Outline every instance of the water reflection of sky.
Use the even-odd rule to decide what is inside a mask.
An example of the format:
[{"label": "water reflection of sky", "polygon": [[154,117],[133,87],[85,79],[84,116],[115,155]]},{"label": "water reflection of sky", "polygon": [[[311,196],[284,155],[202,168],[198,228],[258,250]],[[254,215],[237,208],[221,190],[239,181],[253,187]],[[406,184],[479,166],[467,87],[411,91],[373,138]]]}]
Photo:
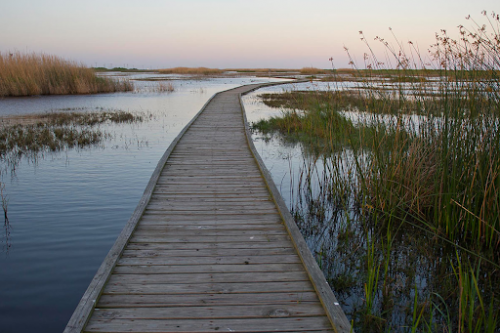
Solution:
[{"label": "water reflection of sky", "polygon": [[[174,82],[175,89],[173,93],[157,93],[151,92],[69,96],[50,96],[0,99],[0,116],[46,112],[63,109],[119,109],[132,112],[146,113],[152,116],[152,120],[141,123],[118,125],[109,124],[100,126],[101,130],[111,133],[112,137],[94,148],[70,149],[56,153],[47,153],[35,160],[24,159],[12,170],[2,161],[2,178],[9,201],[8,212],[11,226],[10,242],[12,246],[8,253],[0,251],[0,332],[58,332],[62,331],[99,266],[134,210],[158,161],[171,142],[183,127],[215,92],[246,84],[269,81],[268,79],[243,78],[211,79],[192,81]],[[146,81],[137,81],[140,89],[156,83]],[[1,241],[5,246],[5,237]]]}]

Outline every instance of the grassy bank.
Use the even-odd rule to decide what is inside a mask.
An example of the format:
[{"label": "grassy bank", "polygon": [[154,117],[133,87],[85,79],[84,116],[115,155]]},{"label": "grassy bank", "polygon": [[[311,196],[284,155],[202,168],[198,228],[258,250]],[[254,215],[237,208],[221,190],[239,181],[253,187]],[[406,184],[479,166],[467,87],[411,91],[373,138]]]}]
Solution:
[{"label": "grassy bank", "polygon": [[[362,80],[359,91],[343,89],[325,93],[292,92],[279,96],[263,95],[264,101],[270,106],[286,108],[281,116],[258,122],[253,128],[265,133],[274,133],[292,142],[300,142],[310,160],[303,165],[296,180],[293,209],[298,224],[304,232],[321,241],[315,250],[319,262],[334,288],[349,307],[348,313],[359,332],[433,332],[437,331],[484,332],[498,332],[500,312],[500,110],[499,76],[500,64],[498,18],[494,18],[493,33],[480,30],[464,33],[461,41],[453,41],[445,35],[440,35],[434,52],[436,68],[445,75],[430,85],[428,80],[394,80],[393,90],[382,90],[374,80]],[[396,75],[403,77],[415,77],[416,73],[426,73],[425,65],[420,62],[420,57],[408,57],[404,50],[394,52],[395,61],[402,65]],[[367,60],[368,67],[356,75],[369,78],[381,72],[380,63],[373,53]]]},{"label": "grassy bank", "polygon": [[35,53],[25,54],[17,52],[13,54],[11,53],[0,54],[0,97],[42,95],[86,94],[123,91],[128,91],[133,90],[133,86],[129,81],[123,80],[119,81],[96,76],[93,70],[75,62],[65,60],[55,56]]}]

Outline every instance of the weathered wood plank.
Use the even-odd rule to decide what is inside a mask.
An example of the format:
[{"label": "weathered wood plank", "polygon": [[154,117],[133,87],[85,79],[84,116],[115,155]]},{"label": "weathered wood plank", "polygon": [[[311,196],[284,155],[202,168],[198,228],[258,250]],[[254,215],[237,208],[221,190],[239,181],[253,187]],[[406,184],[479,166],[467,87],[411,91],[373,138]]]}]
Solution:
[{"label": "weathered wood plank", "polygon": [[201,221],[191,220],[162,220],[161,217],[155,220],[156,215],[147,215],[147,219],[143,219],[141,222],[141,226],[148,227],[154,227],[156,226],[161,227],[166,226],[182,228],[182,227],[201,228],[218,227],[222,229],[234,227],[234,229],[244,228],[251,229],[264,229],[267,227],[271,228],[275,227],[278,228],[282,223],[281,221],[277,221],[272,219],[264,220],[251,219],[227,220],[205,219]]},{"label": "weathered wood plank", "polygon": [[258,282],[271,282],[294,281],[308,281],[309,279],[305,272],[296,271],[292,272],[284,272],[232,273],[209,273],[185,274],[113,274],[110,278],[108,283],[113,284],[170,284],[172,283],[181,284],[208,283],[206,282],[217,283],[224,283],[249,282],[253,283]]},{"label": "weathered wood plank", "polygon": [[174,236],[158,234],[154,236],[137,236],[133,235],[130,239],[131,242],[148,243],[222,243],[227,242],[231,243],[236,242],[265,242],[269,243],[277,241],[291,240],[288,235],[266,235],[244,236],[223,236],[225,235],[217,236]]},{"label": "weathered wood plank", "polygon": [[176,294],[180,295],[206,293],[231,293],[236,294],[245,293],[288,292],[296,292],[315,291],[310,281],[293,281],[291,282],[282,282],[230,283],[197,283],[177,284],[173,283],[169,284],[135,284],[131,283],[123,284],[106,284],[103,292],[107,294],[142,294],[146,295],[153,294]]},{"label": "weathered wood plank", "polygon": [[113,319],[115,320],[104,319],[94,320],[90,322],[85,331],[88,332],[128,332],[133,331],[149,333],[150,332],[232,332],[236,331],[247,332],[269,332],[278,330],[283,331],[299,331],[304,332],[331,329],[331,325],[326,316],[319,316],[317,317],[300,317],[253,319],[186,319],[162,320]]},{"label": "weathered wood plank", "polygon": [[213,243],[183,242],[185,243],[161,242],[150,243],[148,242],[130,242],[127,247],[127,249],[162,249],[166,250],[179,249],[177,250],[192,249],[225,249],[229,250],[238,249],[252,249],[275,248],[279,248],[288,247],[293,248],[292,242],[289,239],[284,241],[268,242],[235,242]]},{"label": "weathered wood plank", "polygon": [[245,209],[249,209],[264,208],[268,210],[273,208],[272,203],[267,200],[261,200],[249,203],[242,201],[222,201],[224,200],[216,201],[218,200],[210,201],[195,200],[193,199],[189,200],[185,200],[181,198],[175,199],[152,199],[150,202],[150,206],[153,208],[168,208],[175,209],[173,208],[185,209],[194,206],[201,209],[212,208],[225,208],[227,209],[232,208],[241,210]]},{"label": "weathered wood plank", "polygon": [[246,230],[242,229],[238,230],[231,230],[227,229],[223,230],[199,228],[194,230],[173,230],[169,228],[150,228],[143,227],[135,229],[134,236],[141,237],[145,237],[150,236],[155,237],[159,232],[163,232],[171,236],[221,236],[221,235],[228,236],[245,236],[268,235],[287,235],[287,231],[283,228],[275,229],[268,229],[264,230],[252,229]]},{"label": "weathered wood plank", "polygon": [[312,291],[308,292],[302,292],[296,293],[292,292],[280,293],[252,293],[240,294],[236,297],[232,294],[199,294],[177,295],[116,295],[104,294],[99,301],[98,306],[102,308],[138,307],[173,307],[198,306],[256,305],[257,304],[261,305],[318,304],[320,303],[315,292]]},{"label": "weathered wood plank", "polygon": [[260,249],[233,249],[229,251],[226,249],[206,249],[184,250],[149,250],[125,249],[122,255],[122,258],[150,258],[173,257],[216,257],[251,256],[259,256],[282,255],[292,255],[296,254],[295,249],[288,247],[284,247],[282,248]]},{"label": "weathered wood plank", "polygon": [[293,264],[301,262],[299,257],[296,255],[271,255],[267,256],[238,256],[216,257],[177,257],[155,258],[133,258],[121,257],[117,264],[124,265],[200,265],[215,265],[219,264],[223,265],[236,264],[238,265],[245,264],[249,265],[254,264],[268,264],[289,263]]},{"label": "weathered wood plank", "polygon": [[113,309],[107,308],[101,309],[97,309],[94,315],[94,319],[107,319],[111,318],[128,319],[189,319],[193,318],[202,319],[243,318],[269,318],[292,317],[323,316],[326,313],[320,303],[297,303],[286,305],[256,305],[234,306],[200,306],[186,307],[150,308],[139,308],[135,309],[125,308],[117,308]]},{"label": "weathered wood plank", "polygon": [[161,225],[157,224],[142,223],[135,229],[138,231],[148,230],[152,230],[164,232],[185,232],[202,231],[200,230],[209,231],[220,231],[225,230],[230,231],[234,231],[238,230],[243,231],[248,231],[281,230],[285,230],[283,224],[279,223],[245,224],[247,223],[220,224],[213,222],[212,224],[200,225],[193,225],[188,223],[180,225],[169,225],[166,223]]},{"label": "weathered wood plank", "polygon": [[[183,210],[170,210],[169,213],[171,215],[197,215],[201,217],[208,216],[224,215],[231,216],[247,216],[247,218],[251,218],[251,216],[277,215],[275,211],[271,210],[240,209],[240,210],[219,209],[215,208],[210,210],[209,209],[203,210],[195,210],[194,207],[192,211],[187,209]],[[152,209],[146,208],[145,213],[152,215],[164,215],[166,210],[156,209]]]},{"label": "weathered wood plank", "polygon": [[175,274],[208,273],[238,273],[253,272],[251,273],[260,272],[281,272],[285,271],[289,272],[296,271],[303,271],[303,266],[300,264],[260,264],[248,265],[244,264],[238,265],[222,265],[196,265],[192,266],[176,265],[154,266],[120,266],[122,265],[115,266],[114,273],[121,274]]}]

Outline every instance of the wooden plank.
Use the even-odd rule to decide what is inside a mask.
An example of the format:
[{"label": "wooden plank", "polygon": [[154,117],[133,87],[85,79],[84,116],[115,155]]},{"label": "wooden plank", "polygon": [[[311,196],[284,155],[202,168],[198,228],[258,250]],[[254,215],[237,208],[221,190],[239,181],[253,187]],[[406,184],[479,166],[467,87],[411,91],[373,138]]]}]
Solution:
[{"label": "wooden plank", "polygon": [[226,205],[232,204],[237,205],[259,206],[262,204],[273,204],[269,199],[265,197],[243,198],[233,198],[227,197],[217,198],[216,196],[208,197],[201,197],[199,198],[187,196],[165,196],[153,195],[150,202],[152,204],[170,204],[185,205],[190,204],[211,205],[215,204]]},{"label": "wooden plank", "polygon": [[177,180],[164,180],[157,182],[157,186],[192,186],[209,187],[213,186],[220,187],[242,187],[246,188],[251,187],[258,188],[266,185],[261,181],[248,181],[243,179],[237,180],[209,180],[203,179],[206,177],[199,177],[195,179]]},{"label": "wooden plank", "polygon": [[242,264],[240,265],[196,265],[192,266],[178,265],[152,266],[120,266],[122,265],[115,266],[114,273],[119,274],[180,274],[203,273],[227,273],[264,272],[303,271],[303,266],[300,264],[258,264],[250,265]]},{"label": "wooden plank", "polygon": [[[148,210],[154,210],[163,209],[177,211],[190,211],[197,210],[195,211],[211,210],[215,209],[224,210],[240,211],[251,210],[254,215],[260,212],[260,211],[273,213],[276,214],[276,210],[268,201],[252,204],[247,204],[244,202],[226,204],[222,201],[218,202],[216,201],[208,203],[203,203],[193,204],[193,202],[187,203],[178,202],[177,205],[169,202],[166,200],[164,201],[155,201],[148,205]],[[260,207],[260,209],[256,210],[256,206]]]},{"label": "wooden plank", "polygon": [[195,226],[214,225],[214,224],[221,225],[228,224],[226,225],[240,224],[251,225],[274,224],[283,224],[275,215],[233,215],[221,216],[217,215],[211,216],[206,215],[201,217],[199,216],[173,215],[166,216],[164,215],[144,214],[141,223],[149,224],[168,225],[191,225]]},{"label": "wooden plank", "polygon": [[128,294],[126,295],[139,294],[145,295],[154,294],[176,294],[180,295],[206,293],[217,293],[236,294],[245,293],[288,292],[296,292],[315,291],[310,281],[294,281],[290,282],[261,282],[251,283],[247,282],[241,283],[211,283],[163,284],[134,284],[130,283],[124,284],[106,284],[103,292],[107,294]]},{"label": "wooden plank", "polygon": [[85,332],[126,332],[133,331],[149,333],[150,332],[232,332],[236,331],[247,332],[267,332],[279,330],[282,331],[299,331],[304,332],[331,329],[331,324],[326,316],[319,316],[317,317],[301,317],[275,318],[233,319],[186,319],[162,320],[115,319],[111,321],[107,319],[92,320],[86,328]]},{"label": "wooden plank", "polygon": [[130,242],[127,247],[127,249],[162,249],[166,250],[179,249],[210,249],[208,248],[233,250],[234,249],[255,249],[288,247],[293,248],[293,246],[290,240],[284,240],[286,241],[266,242],[235,242],[213,243],[205,243],[189,242],[179,243],[157,242],[153,243],[143,242]]},{"label": "wooden plank", "polygon": [[184,236],[172,236],[159,234],[154,236],[137,236],[133,235],[130,239],[131,242],[148,243],[222,243],[227,242],[231,243],[236,242],[266,242],[266,243],[278,241],[285,241],[290,239],[288,235],[272,235],[274,236],[266,235],[244,236]]},{"label": "wooden plank", "polygon": [[306,273],[294,271],[295,272],[264,272],[252,273],[248,272],[240,273],[209,273],[187,274],[113,274],[110,278],[108,283],[113,284],[186,284],[205,283],[209,282],[214,283],[223,283],[250,282],[254,283],[259,282],[303,281],[310,281]]},{"label": "wooden plank", "polygon": [[264,236],[284,235],[288,235],[287,231],[283,228],[276,230],[230,230],[212,230],[208,229],[188,230],[167,231],[168,228],[142,228],[135,231],[134,234],[135,237],[155,237],[161,232],[169,237],[182,237],[205,236],[232,236],[232,235],[241,237],[242,236],[246,236],[251,237],[259,235]]},{"label": "wooden plank", "polygon": [[192,199],[208,197],[217,198],[229,198],[233,197],[238,198],[245,198],[252,202],[252,198],[269,199],[269,193],[257,187],[225,187],[221,186],[201,187],[197,188],[193,186],[165,185],[160,185],[155,189],[154,196],[163,196],[171,198],[179,198],[192,197]]},{"label": "wooden plank", "polygon": [[299,304],[320,304],[315,292],[300,292],[298,293],[290,292],[284,293],[252,293],[240,294],[236,297],[232,294],[199,294],[177,295],[116,295],[104,294],[99,301],[98,306],[102,308],[109,307],[107,308],[148,307],[169,307],[200,306],[209,306],[246,305],[244,306],[262,304],[269,305],[276,304],[280,305]]},{"label": "wooden plank", "polygon": [[[230,210],[218,209],[211,210],[180,210],[176,211],[172,210],[168,211],[168,215],[173,216],[183,216],[187,215],[196,216],[203,218],[212,216],[215,217],[226,215],[228,217],[232,217],[236,218],[241,217],[244,219],[251,219],[255,216],[265,216],[269,215],[273,216],[277,215],[275,211],[269,210],[265,211],[261,211],[253,209],[239,210],[234,211]],[[167,210],[152,209],[147,209],[144,214],[153,215],[165,215]]]},{"label": "wooden plank", "polygon": [[200,319],[245,318],[268,318],[291,317],[325,316],[324,310],[320,303],[294,303],[296,304],[281,305],[277,304],[273,305],[256,305],[234,306],[204,306],[182,307],[154,308],[139,308],[135,309],[125,308],[120,308],[108,309],[110,308],[97,309],[93,317],[95,320],[112,318],[125,319],[188,319],[195,318]]},{"label": "wooden plank", "polygon": [[165,173],[167,174],[161,176],[160,179],[199,179],[220,180],[218,179],[224,180],[228,179],[229,180],[233,179],[236,180],[244,178],[245,179],[258,179],[262,180],[262,178],[259,173],[258,176],[248,175],[244,175],[232,176],[228,175],[220,176],[209,176],[197,177],[193,175],[185,175],[181,176],[181,175],[175,177],[170,174],[171,173]]},{"label": "wooden plank", "polygon": [[141,226],[148,227],[163,226],[178,227],[184,227],[201,228],[215,226],[222,228],[226,227],[229,228],[233,225],[236,230],[240,225],[242,229],[246,228],[251,229],[264,229],[267,227],[278,227],[283,224],[282,221],[271,219],[264,220],[258,219],[224,220],[217,220],[217,215],[212,219],[205,217],[200,222],[193,219],[189,220],[175,219],[161,219],[163,216],[151,215],[147,215],[147,219],[143,219],[141,222]]},{"label": "wooden plank", "polygon": [[122,255],[122,258],[150,258],[173,257],[212,257],[216,256],[220,257],[235,256],[258,256],[281,255],[292,255],[296,254],[294,249],[289,247],[285,247],[281,248],[261,249],[232,249],[231,251],[227,251],[227,249],[211,249],[177,250],[151,250],[125,249]]},{"label": "wooden plank", "polygon": [[144,223],[140,222],[142,223],[136,228],[137,231],[148,230],[152,230],[166,232],[190,232],[204,230],[215,230],[220,231],[225,230],[230,231],[234,231],[238,230],[243,231],[250,231],[254,230],[258,231],[267,230],[285,230],[283,224],[279,223],[273,223],[251,224],[240,223],[226,224],[218,224],[216,221],[211,224],[201,225],[193,225],[188,223],[180,225],[169,225],[165,223],[161,225],[155,224]]},{"label": "wooden plank", "polygon": [[260,191],[262,192],[252,191],[251,193],[247,191],[241,191],[239,192],[235,191],[231,192],[213,191],[208,191],[201,193],[194,193],[194,190],[183,192],[166,191],[162,191],[157,190],[153,194],[155,198],[182,199],[190,198],[193,200],[209,198],[222,199],[234,198],[246,200],[250,201],[255,199],[260,200],[267,200],[270,198],[268,192]]},{"label": "wooden plank", "polygon": [[219,264],[224,265],[234,264],[239,265],[244,264],[248,265],[257,264],[268,264],[289,263],[293,264],[300,263],[300,258],[296,255],[272,255],[268,256],[231,256],[221,257],[217,256],[213,257],[173,257],[151,258],[133,258],[121,257],[117,263],[121,265],[162,265],[215,265]]}]

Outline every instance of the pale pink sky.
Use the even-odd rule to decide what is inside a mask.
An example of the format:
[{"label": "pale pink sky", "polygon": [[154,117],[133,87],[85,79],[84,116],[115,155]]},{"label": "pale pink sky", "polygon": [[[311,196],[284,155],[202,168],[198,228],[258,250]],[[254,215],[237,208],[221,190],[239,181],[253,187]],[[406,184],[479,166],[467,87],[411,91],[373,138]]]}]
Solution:
[{"label": "pale pink sky", "polygon": [[85,1],[55,0],[17,0],[0,3],[0,52],[15,51],[30,51],[54,54],[94,66],[122,66],[146,68],[161,68],[179,66],[200,66],[224,68],[237,67],[260,67],[299,68],[307,66],[326,68],[330,66],[328,59],[333,56],[336,67],[348,67],[348,59],[343,47],[347,46],[359,62],[366,50],[357,31],[363,30],[372,45],[378,44],[372,40],[377,35],[391,40],[390,26],[401,41],[413,40],[424,51],[434,42],[434,32],[444,29],[454,32],[459,24],[472,26],[465,18],[469,13],[479,22],[484,22],[481,10],[500,11],[499,0],[426,0],[416,1],[398,0],[380,1],[358,0],[351,1],[329,0],[289,1],[261,0],[182,0],[171,1],[151,0],[89,0]]}]

